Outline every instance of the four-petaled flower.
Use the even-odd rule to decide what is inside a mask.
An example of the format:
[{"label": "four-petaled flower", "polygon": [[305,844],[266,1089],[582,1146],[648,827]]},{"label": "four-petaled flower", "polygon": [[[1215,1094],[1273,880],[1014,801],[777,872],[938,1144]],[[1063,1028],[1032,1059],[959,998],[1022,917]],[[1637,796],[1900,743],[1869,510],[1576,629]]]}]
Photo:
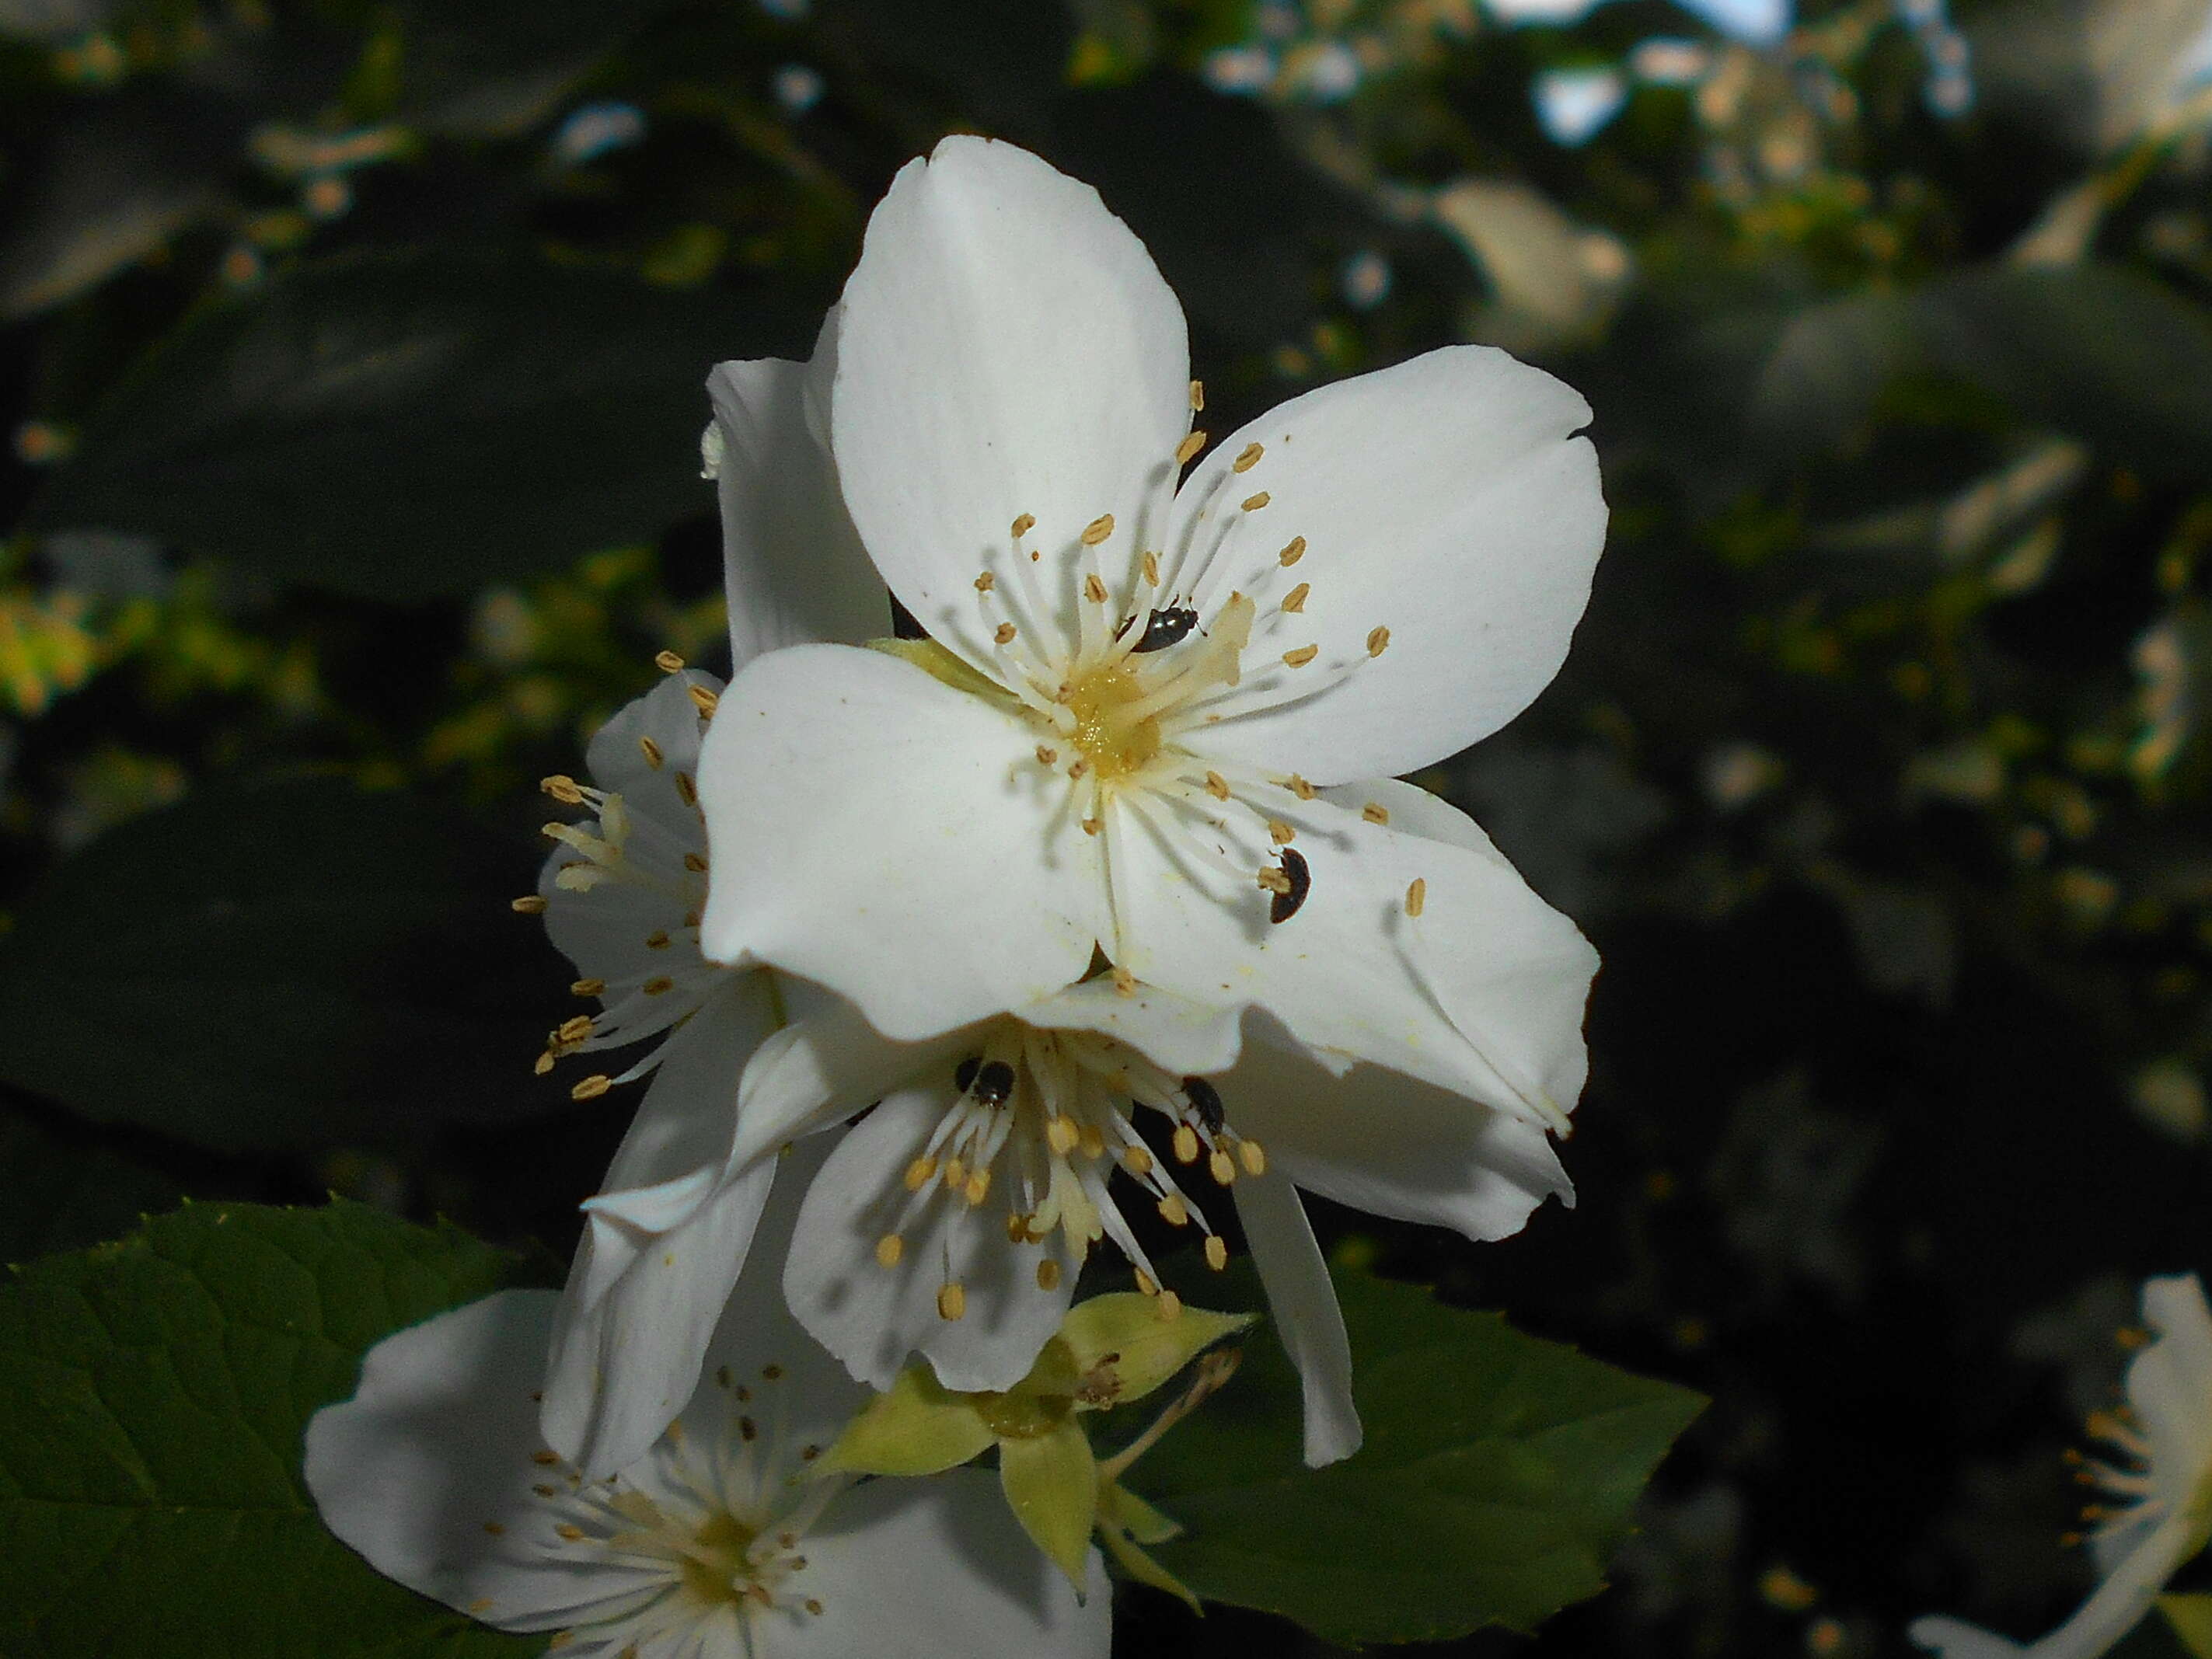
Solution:
[{"label": "four-petaled flower", "polygon": [[1583,399],[1554,379],[1488,348],[1454,347],[1302,396],[1227,440],[1176,486],[1200,448],[1182,313],[1138,240],[1084,186],[1011,145],[956,137],[894,181],[805,381],[843,507],[884,580],[930,637],[877,652],[822,644],[765,653],[735,675],[707,743],[700,776],[716,867],[746,872],[712,890],[702,940],[719,960],[769,963],[831,986],[891,1037],[922,1039],[1054,996],[1103,957],[1121,988],[1143,984],[1206,1006],[1261,1009],[1337,1066],[1362,1059],[1563,1131],[1584,1072],[1578,1017],[1595,958],[1571,925],[1539,903],[1468,822],[1407,785],[1365,782],[1443,759],[1511,719],[1557,671],[1585,601],[1606,520]]},{"label": "four-petaled flower", "polygon": [[380,1571],[500,1629],[554,1632],[552,1650],[614,1659],[840,1659],[858,1654],[908,1654],[917,1659],[1104,1659],[1110,1644],[1110,1600],[1097,1552],[1088,1554],[1084,1598],[1024,1536],[989,1475],[963,1469],[925,1481],[819,1475],[819,1460],[862,1402],[863,1392],[783,1314],[772,1273],[762,1270],[742,1282],[709,1351],[709,1371],[687,1407],[642,1458],[610,1478],[589,1479],[538,1438],[536,1407],[554,1297],[546,1291],[505,1291],[391,1336],[369,1352],[355,1399],[318,1413],[307,1434],[306,1479],[327,1524]]}]

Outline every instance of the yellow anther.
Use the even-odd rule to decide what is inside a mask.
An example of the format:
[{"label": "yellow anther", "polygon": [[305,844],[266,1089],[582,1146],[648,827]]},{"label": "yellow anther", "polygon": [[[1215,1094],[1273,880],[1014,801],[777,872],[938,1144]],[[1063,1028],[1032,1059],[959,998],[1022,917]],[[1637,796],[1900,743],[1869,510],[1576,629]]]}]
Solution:
[{"label": "yellow anther", "polygon": [[711,718],[718,708],[719,699],[716,694],[702,685],[693,684],[687,687],[687,692],[702,718]]},{"label": "yellow anther", "polygon": [[570,1091],[572,1100],[580,1103],[597,1098],[606,1094],[611,1086],[611,1079],[605,1074],[594,1074],[578,1082]]},{"label": "yellow anther", "polygon": [[1086,1157],[1094,1159],[1103,1157],[1105,1150],[1103,1133],[1095,1125],[1086,1122],[1080,1126],[1079,1137],[1083,1152]]},{"label": "yellow anther", "polygon": [[1425,907],[1426,886],[1425,878],[1417,878],[1407,887],[1405,900],[1405,913],[1410,918],[1417,918],[1422,915]]},{"label": "yellow anther", "polygon": [[1110,537],[1114,530],[1115,522],[1113,514],[1102,514],[1087,526],[1081,533],[1080,539],[1085,546],[1095,547],[1102,544]]},{"label": "yellow anther", "polygon": [[1036,757],[1040,764],[1049,767],[1056,763],[1058,757],[1056,750],[1046,745],[1039,744],[1035,750]]},{"label": "yellow anther", "polygon": [[1164,1290],[1160,1293],[1158,1299],[1158,1317],[1164,1322],[1170,1322],[1178,1318],[1183,1308],[1179,1296],[1174,1291]]},{"label": "yellow anther", "polygon": [[1036,1283],[1040,1290],[1048,1291],[1054,1290],[1060,1282],[1061,1273],[1060,1263],[1051,1257],[1044,1257],[1037,1262],[1035,1273]]},{"label": "yellow anther", "polygon": [[605,981],[596,978],[585,978],[573,981],[570,989],[572,994],[580,997],[598,997],[604,994],[605,988]]},{"label": "yellow anther", "polygon": [[648,996],[659,996],[665,994],[673,988],[674,981],[666,975],[656,975],[646,981],[641,988],[643,994]]},{"label": "yellow anther", "polygon": [[1272,841],[1277,845],[1286,845],[1295,839],[1295,830],[1292,826],[1280,820],[1269,820],[1267,826]]},{"label": "yellow anther", "polygon": [[1237,1150],[1240,1159],[1247,1174],[1255,1177],[1264,1175],[1267,1166],[1267,1158],[1261,1143],[1247,1139],[1239,1143]]},{"label": "yellow anther", "polygon": [[1231,791],[1226,781],[1218,771],[1208,770],[1206,775],[1206,787],[1208,793],[1218,799],[1225,801],[1231,799]]},{"label": "yellow anther", "polygon": [[978,593],[988,593],[995,586],[995,577],[994,573],[987,570],[978,575],[974,581],[974,586]]},{"label": "yellow anther", "polygon": [[1173,1154],[1179,1162],[1187,1164],[1195,1162],[1200,1154],[1200,1144],[1194,1129],[1188,1123],[1177,1126],[1172,1138]]},{"label": "yellow anther", "polygon": [[1285,568],[1295,565],[1304,556],[1307,547],[1306,538],[1301,535],[1295,538],[1281,550],[1278,556],[1279,564]]},{"label": "yellow anther", "polygon": [[679,771],[674,775],[675,787],[686,805],[696,806],[698,800],[695,780],[690,773]]},{"label": "yellow anther", "polygon": [[1279,608],[1283,612],[1293,614],[1302,613],[1310,592],[1310,583],[1300,582],[1286,594],[1280,603]]},{"label": "yellow anther", "polygon": [[1175,458],[1178,465],[1188,465],[1203,448],[1207,440],[1207,434],[1200,430],[1192,430],[1181,442],[1175,452]]},{"label": "yellow anther", "polygon": [[1080,1140],[1080,1133],[1076,1125],[1066,1116],[1055,1116],[1048,1121],[1046,1128],[1048,1145],[1055,1155],[1064,1157],[1074,1149]]},{"label": "yellow anther", "polygon": [[556,1060],[552,1053],[548,1051],[540,1054],[534,1060],[532,1068],[534,1075],[542,1076],[548,1074],[554,1069]]},{"label": "yellow anther", "polygon": [[684,858],[684,868],[693,873],[705,873],[708,867],[707,859],[696,852],[687,852]]},{"label": "yellow anther", "polygon": [[1205,1258],[1209,1267],[1216,1272],[1225,1268],[1228,1257],[1228,1249],[1224,1239],[1217,1234],[1211,1234],[1206,1237],[1204,1247]]},{"label": "yellow anther", "polygon": [[1160,580],[1158,553],[1148,550],[1142,555],[1141,569],[1144,581],[1150,586],[1157,586]]},{"label": "yellow anther", "polygon": [[1188,399],[1190,410],[1194,412],[1202,411],[1205,406],[1205,393],[1202,381],[1194,379],[1189,382]]},{"label": "yellow anther", "polygon": [[1283,784],[1301,800],[1313,800],[1318,793],[1314,787],[1299,775],[1292,774]]},{"label": "yellow anther", "polygon": [[1390,631],[1388,627],[1379,625],[1370,630],[1366,639],[1366,650],[1370,658],[1379,657],[1389,643]]},{"label": "yellow anther", "polygon": [[517,914],[535,915],[544,913],[549,902],[544,896],[536,895],[526,895],[511,900],[511,909]]},{"label": "yellow anther", "polygon": [[1310,644],[1283,653],[1282,659],[1285,665],[1294,668],[1304,666],[1314,660],[1318,653],[1318,645]]},{"label": "yellow anther", "polygon": [[549,1468],[558,1466],[562,1461],[557,1454],[549,1449],[541,1449],[532,1454],[532,1462],[538,1466]]},{"label": "yellow anther", "polygon": [[1011,532],[1013,538],[1018,540],[1025,536],[1034,528],[1036,522],[1034,514],[1023,513],[1012,521]]},{"label": "yellow anther", "polygon": [[661,769],[665,763],[665,752],[658,743],[649,736],[641,735],[639,741],[641,750],[648,766],[654,770]]},{"label": "yellow anther", "polygon": [[941,1318],[948,1322],[957,1322],[963,1316],[965,1310],[965,1295],[963,1287],[958,1281],[951,1281],[941,1286],[937,1297],[937,1309]]},{"label": "yellow anther", "polygon": [[558,1040],[564,1044],[580,1043],[590,1036],[594,1030],[594,1023],[591,1017],[580,1015],[565,1021],[558,1029],[556,1034]]},{"label": "yellow anther", "polygon": [[581,789],[573,778],[565,775],[553,775],[542,779],[539,786],[543,793],[563,804],[574,805],[582,804],[585,798]]},{"label": "yellow anther", "polygon": [[1103,582],[1095,572],[1086,575],[1084,586],[1085,596],[1093,603],[1104,604],[1109,597],[1109,592]]},{"label": "yellow anther", "polygon": [[1261,890],[1276,894],[1286,894],[1291,891],[1291,878],[1285,871],[1277,866],[1263,866],[1255,872],[1257,884]]},{"label": "yellow anther", "polygon": [[1004,646],[1012,642],[1017,635],[1017,629],[1012,623],[1002,623],[994,629],[994,639],[995,643],[1000,646]]},{"label": "yellow anther", "polygon": [[902,1257],[903,1243],[902,1237],[895,1232],[879,1237],[875,1248],[875,1258],[879,1266],[887,1268],[896,1267]]},{"label": "yellow anther", "polygon": [[1009,1243],[1018,1244],[1034,1241],[1029,1229],[1030,1218],[1018,1213],[1010,1213],[1006,1223]]},{"label": "yellow anther", "polygon": [[1191,1217],[1187,1205],[1180,1194],[1170,1194],[1158,1201],[1157,1207],[1159,1214],[1168,1224],[1179,1227],[1188,1224]]},{"label": "yellow anther", "polygon": [[1103,820],[1089,817],[1080,820],[1080,827],[1086,836],[1096,836],[1103,831]]},{"label": "yellow anther", "polygon": [[583,1530],[571,1522],[557,1523],[555,1529],[557,1535],[564,1540],[572,1542],[580,1540],[585,1535]]},{"label": "yellow anther", "polygon": [[1134,1283],[1139,1292],[1147,1296],[1158,1296],[1160,1288],[1157,1280],[1141,1268],[1135,1268],[1133,1273]]},{"label": "yellow anther", "polygon": [[935,1158],[925,1156],[915,1158],[909,1165],[904,1176],[904,1184],[909,1192],[919,1192],[936,1174],[938,1166]]},{"label": "yellow anther", "polygon": [[1226,1187],[1233,1183],[1237,1175],[1236,1162],[1226,1151],[1218,1147],[1211,1153],[1208,1162],[1209,1173],[1217,1184]]},{"label": "yellow anther", "polygon": [[1132,1176],[1140,1179],[1148,1174],[1154,1166],[1155,1161],[1148,1149],[1139,1145],[1128,1145],[1122,1149],[1121,1158],[1125,1167]]},{"label": "yellow anther", "polygon": [[1366,822],[1386,827],[1390,820],[1390,814],[1388,809],[1377,803],[1369,802],[1363,806],[1362,816]]},{"label": "yellow anther", "polygon": [[1241,509],[1248,513],[1256,511],[1267,506],[1271,499],[1269,493],[1263,490],[1244,499],[1240,504]]},{"label": "yellow anther", "polygon": [[1238,454],[1232,463],[1232,471],[1238,475],[1247,471],[1261,459],[1264,452],[1262,446],[1256,441],[1249,443]]},{"label": "yellow anther", "polygon": [[944,1166],[943,1176],[946,1188],[956,1191],[964,1187],[969,1172],[968,1166],[961,1158],[955,1157],[947,1160]]},{"label": "yellow anther", "polygon": [[648,949],[661,950],[669,948],[672,941],[670,936],[665,930],[655,930],[653,933],[649,934],[644,942]]},{"label": "yellow anther", "polygon": [[684,659],[672,650],[664,649],[657,653],[654,659],[656,665],[665,673],[673,674],[681,671],[685,666]]},{"label": "yellow anther", "polygon": [[969,1175],[963,1188],[963,1195],[969,1207],[980,1207],[988,1195],[991,1181],[990,1171],[987,1169],[976,1170]]}]

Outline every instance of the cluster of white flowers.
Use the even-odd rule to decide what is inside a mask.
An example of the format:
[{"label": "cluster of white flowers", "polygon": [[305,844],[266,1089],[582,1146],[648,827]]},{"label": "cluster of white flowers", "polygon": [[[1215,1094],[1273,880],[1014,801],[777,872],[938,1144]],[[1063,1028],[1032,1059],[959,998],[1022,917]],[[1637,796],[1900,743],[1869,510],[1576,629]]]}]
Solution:
[{"label": "cluster of white flowers", "polygon": [[[1181,311],[1140,243],[1090,189],[1008,144],[956,137],[897,176],[810,362],[721,364],[705,454],[721,495],[735,672],[726,686],[679,665],[593,740],[586,783],[547,781],[586,819],[548,827],[561,845],[532,900],[600,1008],[555,1030],[542,1063],[653,1041],[638,1064],[574,1084],[580,1100],[651,1074],[559,1298],[511,1292],[400,1334],[372,1353],[357,1399],[316,1419],[308,1475],[331,1525],[384,1571],[490,1623],[619,1655],[1104,1653],[1098,1557],[1041,1553],[974,1471],[854,1481],[851,1459],[817,1458],[862,1402],[926,1365],[956,1394],[1036,1386],[1096,1245],[1124,1257],[1150,1321],[1182,1318],[1135,1224],[1150,1210],[1220,1269],[1242,1237],[1305,1387],[1307,1460],[1323,1465],[1359,1446],[1345,1326],[1298,1191],[1492,1240],[1571,1188],[1553,1152],[1587,1072],[1581,1021],[1596,957],[1461,812],[1395,776],[1443,759],[1509,721],[1557,672],[1585,603],[1607,518],[1580,397],[1496,349],[1459,346],[1309,393],[1210,443]],[[921,636],[890,640],[890,592]]]}]

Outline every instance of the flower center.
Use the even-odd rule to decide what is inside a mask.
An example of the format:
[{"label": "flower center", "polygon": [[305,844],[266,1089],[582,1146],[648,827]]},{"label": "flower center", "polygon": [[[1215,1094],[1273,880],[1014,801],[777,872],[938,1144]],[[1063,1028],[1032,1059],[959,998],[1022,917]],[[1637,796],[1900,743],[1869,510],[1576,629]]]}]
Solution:
[{"label": "flower center", "polygon": [[755,1591],[755,1569],[749,1553],[759,1531],[725,1511],[712,1514],[693,1535],[678,1567],[685,1591],[704,1602],[740,1602]]},{"label": "flower center", "polygon": [[1072,741],[1102,783],[1115,781],[1142,769],[1158,754],[1163,742],[1159,720],[1151,711],[1144,682],[1130,667],[1118,662],[1088,673],[1069,688],[1064,700],[1073,718]]}]

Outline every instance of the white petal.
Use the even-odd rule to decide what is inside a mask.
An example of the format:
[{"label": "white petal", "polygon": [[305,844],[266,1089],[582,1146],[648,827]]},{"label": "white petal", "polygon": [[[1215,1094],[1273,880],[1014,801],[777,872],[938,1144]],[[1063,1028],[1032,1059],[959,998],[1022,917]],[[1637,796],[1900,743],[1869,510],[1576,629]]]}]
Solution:
[{"label": "white petal", "polygon": [[[805,1197],[783,1283],[791,1309],[810,1332],[865,1382],[884,1390],[916,1352],[927,1357],[945,1386],[957,1390],[1005,1389],[1021,1379],[1058,1326],[1072,1298],[1077,1269],[1057,1230],[1042,1244],[1013,1244],[1007,1239],[1006,1205],[995,1200],[975,1209],[939,1188],[922,1204],[908,1193],[902,1177],[951,1103],[950,1082],[891,1095],[844,1138]],[[948,1321],[939,1312],[939,1291],[949,1281],[962,1285],[966,1307],[961,1318]],[[883,1267],[874,1254],[879,1240],[896,1231],[904,1247],[896,1266]],[[1036,1265],[1048,1257],[1060,1267],[1054,1289],[1039,1288]]]},{"label": "white petal", "polygon": [[[1140,504],[1173,474],[1171,454],[1188,427],[1188,343],[1182,313],[1141,244],[1090,188],[1010,144],[957,136],[902,170],[870,222],[861,258],[845,290],[832,417],[833,445],[845,497],[863,539],[893,591],[930,633],[981,666],[993,659],[989,635],[1003,611],[985,611],[972,582],[987,564],[1007,569],[1012,520],[1032,514],[1048,613],[1016,617],[1069,639],[1084,526],[1110,511],[1121,523],[1104,548],[1109,580],[1135,556]],[[1018,600],[1011,580],[997,597],[1001,605]]]},{"label": "white petal", "polygon": [[586,1205],[587,1224],[559,1305],[549,1364],[543,1427],[549,1443],[597,1479],[641,1456],[693,1392],[703,1351],[747,1254],[768,1195],[770,1167],[764,1164],[741,1181],[723,1182],[735,1125],[737,1079],[775,1018],[763,974],[741,974],[671,1038],[665,1058],[607,1176],[605,1189]]},{"label": "white petal", "polygon": [[1304,1457],[1309,1467],[1319,1468],[1348,1456],[1358,1449],[1363,1435],[1352,1394],[1349,1342],[1328,1272],[1295,1188],[1287,1176],[1272,1167],[1261,1176],[1239,1179],[1231,1188],[1254,1262],[1267,1294],[1270,1322],[1302,1379],[1304,1411]]},{"label": "white petal", "polygon": [[[1505,724],[1557,673],[1585,604],[1607,519],[1593,447],[1571,434],[1590,420],[1589,406],[1571,387],[1493,348],[1459,345],[1316,390],[1280,406],[1216,447],[1179,495],[1177,539],[1189,532],[1204,549],[1233,520],[1208,590],[1224,599],[1233,587],[1255,595],[1261,615],[1248,664],[1316,643],[1321,658],[1309,667],[1253,669],[1220,712],[1265,708],[1342,662],[1358,665],[1346,682],[1316,696],[1223,722],[1206,735],[1209,753],[1328,782],[1404,773],[1448,757]],[[1312,594],[1297,615],[1275,606],[1294,580],[1310,582]],[[1307,549],[1293,571],[1279,568],[1278,551],[1301,535]],[[1265,453],[1243,475],[1229,471],[1235,457],[1255,441]],[[1377,625],[1389,629],[1388,649],[1369,660],[1367,640]],[[1264,489],[1269,503],[1249,514],[1237,503]]]},{"label": "white petal", "polygon": [[[1193,998],[1261,1006],[1325,1059],[1365,1060],[1537,1121],[1563,1126],[1588,1070],[1581,1018],[1597,958],[1572,923],[1542,902],[1464,816],[1408,785],[1384,782],[1301,804],[1286,793],[1273,808],[1295,826],[1311,880],[1304,904],[1280,925],[1268,922],[1267,893],[1188,852],[1189,819],[1173,820],[1166,836],[1137,824],[1114,836],[1115,886],[1130,969],[1141,980]],[[1218,835],[1243,867],[1256,870],[1271,848],[1232,817]],[[1361,797],[1390,813],[1388,825],[1370,822],[1348,804]],[[1421,915],[1406,914],[1413,881],[1424,883]],[[1419,832],[1448,827],[1454,841]]]},{"label": "white petal", "polygon": [[767,1041],[746,1068],[739,1092],[738,1127],[730,1158],[733,1170],[788,1142],[865,1109],[911,1079],[949,1072],[969,1036],[966,1027],[921,1042],[898,1042],[880,1035],[848,1001],[825,998],[817,1008]]},{"label": "white petal", "polygon": [[2158,1334],[2129,1364],[2125,1382],[2128,1402],[2142,1419],[2152,1448],[2153,1473],[2184,1504],[2203,1481],[2212,1480],[2212,1314],[2197,1276],[2188,1274],[2149,1279],[2142,1289],[2141,1306],[2143,1322]]},{"label": "white petal", "polygon": [[529,1490],[545,1473],[531,1459],[541,1448],[531,1395],[541,1379],[555,1297],[546,1291],[504,1291],[402,1331],[369,1351],[355,1398],[317,1413],[307,1431],[304,1477],[327,1525],[381,1573],[504,1629],[548,1630],[617,1604],[651,1585],[647,1576],[605,1563],[555,1560],[544,1547],[543,1509]]},{"label": "white petal", "polygon": [[1556,1194],[1571,1204],[1573,1190],[1543,1128],[1521,1118],[1379,1066],[1358,1064],[1340,1078],[1289,1045],[1255,1038],[1234,1071],[1217,1080],[1234,1127],[1263,1145],[1269,1161],[1299,1185],[1347,1206],[1393,1218],[1447,1226],[1480,1242],[1516,1233],[1546,1197]]},{"label": "white petal", "polygon": [[881,1032],[918,1040],[1037,1000],[1082,975],[1097,938],[1104,892],[1096,843],[1066,809],[1066,781],[1036,763],[1034,734],[1018,716],[882,653],[832,646],[799,647],[757,659],[730,684],[710,730],[700,776],[714,867],[742,875],[714,883],[702,937],[708,955],[723,962],[768,961],[849,996]]},{"label": "white petal", "polygon": [[1071,1585],[1023,1534],[1001,1497],[995,1477],[981,1470],[959,1469],[927,1480],[877,1480],[841,1496],[805,1540],[809,1585],[819,1589],[819,1617],[762,1619],[760,1659],[1104,1659],[1110,1648],[1112,1593],[1097,1550],[1090,1551],[1086,1597],[1079,1604]]},{"label": "white petal", "polygon": [[2026,1650],[2017,1643],[1959,1620],[1942,1615],[1929,1615],[1914,1620],[1907,1632],[1914,1644],[1939,1654],[1942,1659],[2015,1659]]},{"label": "white petal", "polygon": [[855,643],[888,633],[891,617],[883,582],[869,562],[844,507],[824,438],[809,421],[810,377],[826,380],[836,362],[836,313],[825,322],[813,366],[775,359],[726,362],[716,366],[707,382],[725,446],[719,484],[733,671],[763,651],[797,643],[826,641]]},{"label": "white petal", "polygon": [[1026,1023],[1041,1028],[1094,1031],[1131,1045],[1170,1073],[1210,1074],[1224,1071],[1235,1063],[1243,1045],[1241,1016],[1237,1010],[1195,1001],[1149,986],[1139,986],[1133,995],[1121,994],[1109,980],[1100,978],[1077,983],[1018,1012]]}]

